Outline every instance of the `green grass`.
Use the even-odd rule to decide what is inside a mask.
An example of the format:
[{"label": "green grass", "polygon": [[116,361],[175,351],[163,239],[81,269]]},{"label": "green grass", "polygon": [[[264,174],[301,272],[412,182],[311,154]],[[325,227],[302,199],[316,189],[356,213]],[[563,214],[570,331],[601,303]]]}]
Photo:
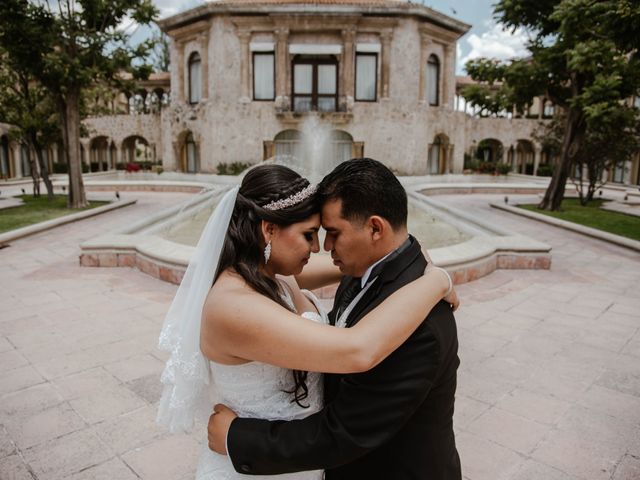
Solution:
[{"label": "green grass", "polygon": [[543,210],[539,210],[536,205],[520,205],[518,207],[531,211],[604,231],[636,240],[640,240],[640,217],[629,215],[622,213],[609,211],[599,208],[605,202],[599,199],[591,201],[586,207],[581,205],[578,199],[563,199],[561,211],[554,212]]},{"label": "green grass", "polygon": [[63,195],[55,195],[53,202],[48,202],[46,193],[38,198],[28,195],[19,196],[25,204],[18,206],[0,210],[0,233],[5,232],[41,222],[45,221],[97,207],[105,204],[109,202],[91,202],[88,207],[81,209],[71,209],[67,208],[67,196]]}]

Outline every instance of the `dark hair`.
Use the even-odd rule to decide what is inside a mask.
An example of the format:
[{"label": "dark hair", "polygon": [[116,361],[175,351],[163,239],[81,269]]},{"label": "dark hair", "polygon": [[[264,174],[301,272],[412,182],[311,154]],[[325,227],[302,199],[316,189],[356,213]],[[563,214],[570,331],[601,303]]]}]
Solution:
[{"label": "dark hair", "polygon": [[[290,309],[281,296],[278,284],[272,279],[261,272],[260,267],[263,260],[264,243],[261,228],[261,220],[272,222],[280,226],[286,226],[302,221],[319,212],[320,208],[316,194],[290,207],[283,208],[276,211],[267,210],[263,207],[271,202],[286,198],[300,191],[309,185],[309,181],[285,166],[269,164],[256,167],[247,172],[241,184],[230,222],[222,252],[215,281],[224,270],[232,268],[257,292],[271,299],[285,308]],[[295,388],[288,392],[294,395],[293,401],[306,408],[299,402],[308,396],[308,388],[306,384],[307,372],[293,371]]]},{"label": "dark hair", "polygon": [[394,174],[383,164],[370,158],[356,158],[340,164],[322,180],[318,187],[319,200],[323,203],[327,201],[340,199],[342,203],[341,215],[351,221],[365,221],[369,216],[376,215],[381,216],[389,222],[393,228],[407,227],[407,196],[406,192]]}]

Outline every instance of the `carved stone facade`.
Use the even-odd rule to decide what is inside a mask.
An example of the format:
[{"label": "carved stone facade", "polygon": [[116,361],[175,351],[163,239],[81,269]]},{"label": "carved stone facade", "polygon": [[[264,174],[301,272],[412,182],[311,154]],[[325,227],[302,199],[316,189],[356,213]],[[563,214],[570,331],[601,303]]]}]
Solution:
[{"label": "carved stone facade", "polygon": [[[301,141],[304,122],[317,118],[332,131],[335,155],[341,160],[356,156],[377,158],[398,173],[412,175],[461,173],[472,159],[507,162],[516,173],[540,174],[540,166],[554,159],[532,138],[539,121],[553,116],[553,104],[538,98],[522,119],[510,112],[498,118],[487,118],[466,107],[458,92],[472,80],[455,76],[456,43],[470,26],[416,3],[392,0],[222,0],[205,4],[161,21],[160,26],[170,37],[171,72],[156,74],[141,84],[141,89],[128,97],[121,95],[111,102],[111,115],[92,117],[84,122],[90,137],[82,140],[84,161],[103,171],[131,161],[146,160],[162,164],[163,170],[216,173],[219,163],[256,163],[278,154],[295,152],[295,143]],[[0,125],[2,173],[3,178],[27,175],[20,148],[6,136],[8,127]],[[640,184],[640,158],[636,158],[621,172],[610,172],[612,181]],[[48,157],[53,164],[58,156],[55,146]],[[364,99],[358,89],[363,85],[368,88]]]},{"label": "carved stone facade", "polygon": [[[454,111],[455,89],[455,48],[457,39],[467,31],[469,26],[425,7],[395,0],[327,2],[279,1],[267,0],[256,2],[230,0],[210,3],[161,21],[161,27],[171,37],[172,103],[163,116],[163,150],[161,154],[165,170],[184,170],[184,137],[191,134],[197,146],[201,171],[215,172],[217,164],[237,162],[256,163],[278,151],[278,135],[291,130],[302,131],[305,120],[315,116],[352,141],[352,153],[377,158],[401,174],[426,174],[430,145],[439,134],[451,139],[441,173],[462,171],[464,158],[466,114]],[[361,101],[356,93],[358,58],[365,53],[375,58],[374,100]],[[260,81],[254,58],[256,52],[273,57],[273,96],[267,100],[257,99],[256,82]],[[295,99],[297,63],[304,63],[314,77],[313,92],[303,92],[302,109]],[[336,79],[329,95],[324,95],[319,84],[324,64],[335,65]],[[438,59],[437,86],[429,85],[426,62],[432,55]],[[201,74],[201,96],[198,102],[189,101],[194,72]],[[426,93],[430,87],[439,91],[439,100],[435,106],[427,102]],[[196,52],[201,60],[200,69],[193,70],[189,61]],[[317,100],[335,94],[335,105],[326,108],[332,99]]]}]

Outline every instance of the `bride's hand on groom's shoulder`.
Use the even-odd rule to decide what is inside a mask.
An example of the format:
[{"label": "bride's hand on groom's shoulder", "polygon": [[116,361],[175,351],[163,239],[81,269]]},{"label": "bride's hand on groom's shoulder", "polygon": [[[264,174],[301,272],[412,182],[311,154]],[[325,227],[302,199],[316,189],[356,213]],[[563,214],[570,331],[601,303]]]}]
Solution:
[{"label": "bride's hand on groom's shoulder", "polygon": [[227,435],[231,424],[237,416],[231,409],[222,404],[216,404],[214,407],[214,413],[210,416],[208,424],[208,444],[210,449],[215,452],[223,455],[227,455],[226,444]]},{"label": "bride's hand on groom's shoulder", "polygon": [[444,300],[451,305],[452,310],[455,311],[457,310],[460,304],[460,301],[458,297],[455,288],[455,286],[448,295],[444,297]]}]

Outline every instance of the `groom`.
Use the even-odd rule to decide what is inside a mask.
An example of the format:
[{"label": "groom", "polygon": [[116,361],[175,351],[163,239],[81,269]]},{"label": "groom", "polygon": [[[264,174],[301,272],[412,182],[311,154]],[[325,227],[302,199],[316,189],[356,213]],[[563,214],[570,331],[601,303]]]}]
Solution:
[{"label": "groom", "polygon": [[[269,475],[307,470],[326,469],[326,480],[405,480],[461,480],[461,471],[453,430],[454,397],[456,386],[456,372],[459,364],[456,326],[450,306],[441,300],[405,343],[371,371],[353,374],[325,374],[325,409],[302,420],[278,421],[238,418],[227,408],[211,417],[209,424],[209,442],[220,453],[228,453],[236,470],[242,474]],[[377,161],[364,158],[342,163],[321,182],[318,190],[323,201],[322,223],[327,232],[324,247],[345,276],[336,293],[335,305],[329,316],[333,325],[351,327],[392,293],[423,274],[427,262],[416,239],[407,234],[407,194],[391,171]]]}]

